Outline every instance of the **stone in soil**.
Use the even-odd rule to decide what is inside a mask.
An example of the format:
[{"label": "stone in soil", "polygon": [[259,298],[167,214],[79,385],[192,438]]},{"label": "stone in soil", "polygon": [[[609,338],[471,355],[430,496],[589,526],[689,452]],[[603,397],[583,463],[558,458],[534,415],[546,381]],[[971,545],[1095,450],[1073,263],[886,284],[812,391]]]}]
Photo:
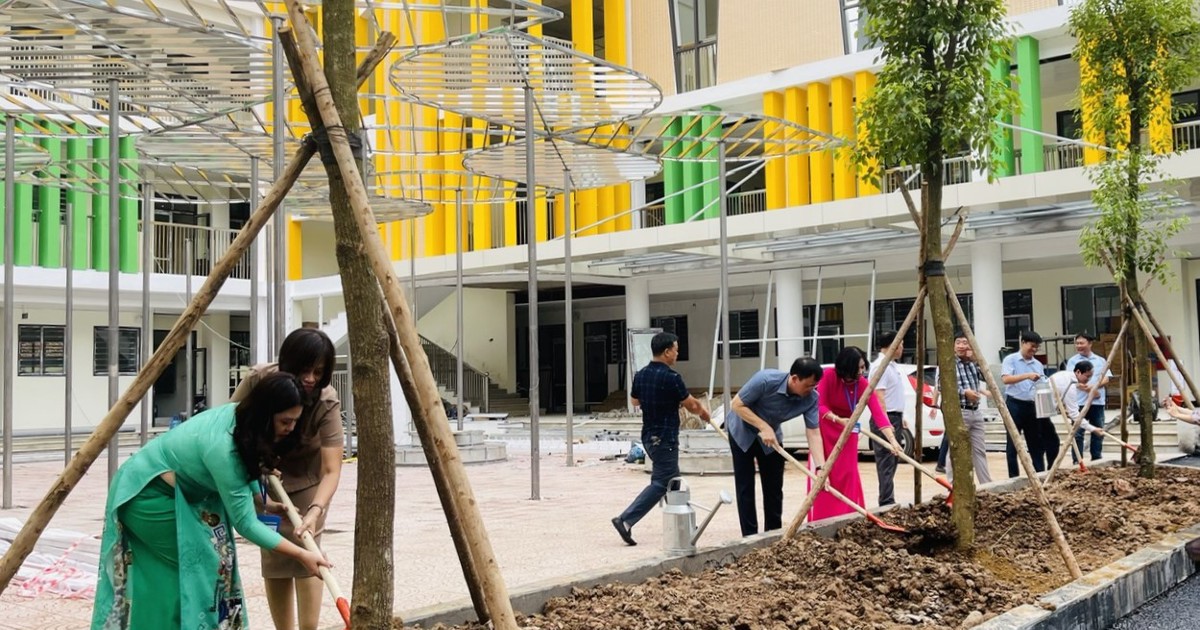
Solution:
[{"label": "stone in soil", "polygon": [[[862,521],[845,528],[832,541],[806,532],[791,540],[752,552],[730,565],[687,576],[676,570],[638,584],[610,584],[573,591],[570,596],[552,599],[540,614],[519,618],[522,628],[542,630],[690,630],[773,630],[777,628],[826,628],[831,630],[971,627],[1071,581],[1032,493],[1028,489],[1006,494],[979,493],[976,548],[965,552],[954,550],[955,535],[947,507],[938,501],[887,512],[886,519],[909,530],[907,535],[888,533]],[[1106,468],[1071,474],[1061,473],[1049,490],[1050,503],[1085,574],[1181,528],[1200,522],[1200,504],[1190,500],[1190,490],[1200,479],[1200,471],[1160,467],[1158,479],[1137,479],[1135,469]],[[469,625],[460,628],[474,630],[485,626]]]}]

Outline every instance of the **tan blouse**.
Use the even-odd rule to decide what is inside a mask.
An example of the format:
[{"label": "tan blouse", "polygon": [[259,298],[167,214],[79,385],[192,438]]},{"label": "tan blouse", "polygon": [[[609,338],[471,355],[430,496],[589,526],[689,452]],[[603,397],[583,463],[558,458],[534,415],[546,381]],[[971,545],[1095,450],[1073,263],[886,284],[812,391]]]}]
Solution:
[{"label": "tan blouse", "polygon": [[[290,493],[299,491],[317,484],[321,481],[321,465],[320,448],[325,447],[339,447],[345,443],[341,418],[341,404],[336,390],[330,385],[322,390],[316,402],[304,408],[299,429],[302,433],[298,447],[283,457],[278,467],[282,475],[281,480],[285,490]],[[238,402],[244,399],[263,376],[278,370],[278,363],[267,363],[254,366],[238,386],[231,398],[231,402]]]}]

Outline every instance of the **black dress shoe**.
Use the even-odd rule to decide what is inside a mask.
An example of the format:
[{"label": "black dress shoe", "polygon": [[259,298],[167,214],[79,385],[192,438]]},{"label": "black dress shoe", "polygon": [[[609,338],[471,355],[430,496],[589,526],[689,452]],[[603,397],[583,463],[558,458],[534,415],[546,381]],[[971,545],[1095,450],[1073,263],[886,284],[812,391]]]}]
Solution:
[{"label": "black dress shoe", "polygon": [[630,528],[622,521],[620,517],[615,517],[610,521],[624,542],[629,546],[635,546],[637,543],[632,537]]}]

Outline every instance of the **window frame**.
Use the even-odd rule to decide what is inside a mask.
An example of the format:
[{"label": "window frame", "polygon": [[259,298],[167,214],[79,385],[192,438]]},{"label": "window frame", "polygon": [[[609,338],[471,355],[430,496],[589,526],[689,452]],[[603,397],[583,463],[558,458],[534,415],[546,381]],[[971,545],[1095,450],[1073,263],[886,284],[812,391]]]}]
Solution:
[{"label": "window frame", "polygon": [[[760,358],[761,353],[759,335],[760,314],[758,308],[729,310],[730,329],[737,332],[737,337],[731,336],[729,340],[730,352],[730,359],[739,359]],[[717,347],[717,360],[723,360],[724,336],[723,326],[718,326]],[[742,336],[743,329],[749,323],[743,323],[741,318],[749,316],[753,314],[753,327],[754,333],[748,338]]]},{"label": "window frame", "polygon": [[[66,377],[66,372],[66,326],[59,324],[19,324],[17,332],[17,376],[26,377]],[[57,330],[61,335],[60,342],[63,354],[60,358],[60,372],[46,372],[46,341],[45,334],[48,330]],[[36,357],[22,357],[24,350],[23,345],[28,342],[22,340],[22,332],[31,329],[37,329],[38,335]],[[23,362],[34,358],[38,361],[37,371],[24,371]]]},{"label": "window frame", "polygon": [[[135,376],[141,368],[141,327],[121,326],[118,329],[118,376]],[[109,326],[93,326],[93,376],[108,376],[108,354],[103,355],[104,360],[102,364],[97,362],[101,356],[100,349],[102,343],[108,344]],[[122,370],[121,365],[121,348],[126,334],[133,337],[133,368]],[[108,352],[109,348],[105,344],[104,351]]]},{"label": "window frame", "polygon": [[[716,84],[718,62],[715,48],[717,41],[717,29],[714,24],[712,37],[707,37],[701,31],[701,6],[707,12],[707,0],[693,0],[696,4],[691,25],[695,41],[687,44],[680,44],[680,30],[678,18],[678,3],[682,0],[669,0],[669,14],[672,39],[672,58],[675,75],[676,93],[683,93],[710,87]],[[712,55],[711,84],[705,84],[701,79],[701,59],[706,49],[711,47],[715,50]],[[693,59],[692,64],[696,71],[696,85],[689,89],[684,85],[683,60],[686,55],[691,55]],[[717,15],[712,16],[714,21],[719,19],[719,0],[715,0]]]}]

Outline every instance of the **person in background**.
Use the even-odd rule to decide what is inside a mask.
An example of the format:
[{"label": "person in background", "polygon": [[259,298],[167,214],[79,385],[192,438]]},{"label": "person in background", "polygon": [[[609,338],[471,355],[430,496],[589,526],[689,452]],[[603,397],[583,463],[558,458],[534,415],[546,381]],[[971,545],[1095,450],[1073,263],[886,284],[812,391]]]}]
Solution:
[{"label": "person in background", "polygon": [[[881,404],[885,410],[894,434],[898,434],[904,429],[903,412],[905,404],[904,377],[896,363],[903,354],[904,347],[902,339],[892,354],[892,360],[878,381],[875,390]],[[872,442],[879,487],[878,504],[882,506],[894,504],[894,478],[897,468],[898,458],[886,447],[876,442]],[[896,331],[886,331],[877,337],[876,346],[878,357],[870,366],[870,373],[872,377],[878,372],[888,349],[896,338]],[[877,426],[870,429],[877,435],[883,437],[882,431]]]},{"label": "person in background", "polygon": [[[983,398],[990,398],[990,394],[982,388],[985,381],[983,373],[974,359],[974,354],[966,334],[960,333],[956,336],[954,344],[957,386],[962,417],[970,440],[973,469],[980,484],[990,483],[992,479],[988,467],[986,447],[985,420],[979,408]],[[950,480],[953,480],[952,466],[946,465]]]},{"label": "person in background", "polygon": [[[821,434],[824,460],[816,459],[818,471],[822,461],[833,468],[828,479],[831,486],[859,505],[866,507],[857,464],[857,423],[848,442],[835,461],[827,461],[843,430],[851,421],[851,417],[861,395],[867,389],[868,381],[862,376],[866,371],[866,358],[861,349],[851,346],[843,349],[837,356],[833,367],[826,368],[818,386],[819,412],[819,429]],[[817,496],[808,518],[814,521],[851,512],[853,509],[823,490]],[[895,433],[876,395],[871,395],[866,399],[873,423],[890,443],[893,456],[903,451],[895,439]],[[810,454],[817,451],[810,446]]]},{"label": "person in background", "polygon": [[782,525],[783,480],[785,460],[775,449],[782,446],[782,422],[803,416],[810,450],[810,460],[820,465],[825,460],[817,418],[818,403],[815,389],[822,374],[820,366],[812,357],[796,358],[788,372],[774,369],[761,369],[749,379],[732,400],[725,422],[731,449],[740,526],[743,537],[759,533],[755,492],[755,473],[756,463],[762,486],[764,532],[779,529]]},{"label": "person in background", "polygon": [[[1094,376],[1094,369],[1092,364],[1086,360],[1076,361],[1070,370],[1061,370],[1050,376],[1049,380],[1057,391],[1057,395],[1067,413],[1066,419],[1071,427],[1079,419],[1082,409],[1073,404],[1077,397],[1079,391],[1088,391],[1089,382]],[[1077,432],[1091,434],[1095,443],[1103,440],[1103,425],[1095,425],[1091,423],[1091,414],[1086,414]]]},{"label": "person in background", "polygon": [[[1051,463],[1057,454],[1059,443],[1057,433],[1048,418],[1037,418],[1035,399],[1035,384],[1044,377],[1044,365],[1034,356],[1042,344],[1042,337],[1033,331],[1028,331],[1021,334],[1019,350],[1005,357],[1002,364],[1001,379],[1005,387],[1005,403],[1018,431],[1024,438],[1036,472],[1043,472],[1046,468],[1048,459]],[[1006,454],[1009,477],[1015,479],[1020,473],[1016,448],[1011,436],[1007,436]]]},{"label": "person in background", "polygon": [[[1075,336],[1074,343],[1077,353],[1068,359],[1065,366],[1066,372],[1075,372],[1076,365],[1085,361],[1093,367],[1091,379],[1085,386],[1075,388],[1077,392],[1076,398],[1067,403],[1082,410],[1090,392],[1096,391],[1086,417],[1090,426],[1103,427],[1105,419],[1106,395],[1105,388],[1112,376],[1106,358],[1092,351],[1094,338],[1084,333],[1079,333]],[[1089,450],[1091,459],[1096,460],[1102,458],[1103,444],[1103,436],[1091,432]],[[1080,454],[1083,453],[1085,431],[1082,427],[1073,436]],[[1076,452],[1072,450],[1072,461],[1077,464]]]},{"label": "person in background", "polygon": [[330,563],[322,555],[303,549],[258,520],[253,497],[260,491],[258,478],[298,444],[293,430],[302,414],[302,387],[292,374],[276,373],[260,380],[239,404],[227,404],[202,413],[147,444],[124,463],[113,478],[106,503],[92,630],[131,630],[249,628],[236,562],[234,531],[265,551],[294,561],[309,577]]},{"label": "person in background", "polygon": [[681,376],[672,369],[678,357],[678,337],[671,333],[661,332],[651,338],[652,361],[635,374],[631,387],[632,404],[641,408],[643,423],[641,437],[644,448],[652,463],[651,482],[621,514],[611,519],[612,524],[626,545],[632,546],[637,544],[630,531],[667,493],[669,482],[679,475],[678,459],[679,455],[680,406],[699,416],[707,423],[710,418],[709,411],[690,394]]},{"label": "person in background", "polygon": [[[280,503],[269,499],[262,508],[265,512],[283,515],[279,532],[290,540],[299,540],[304,531],[310,533],[318,543],[332,498],[339,484],[343,455],[343,433],[340,402],[336,390],[330,385],[335,365],[335,348],[327,335],[316,328],[300,328],[291,332],[281,344],[277,363],[255,365],[230,398],[235,402],[245,399],[253,388],[267,375],[280,371],[296,374],[302,386],[303,410],[295,429],[298,444],[278,462],[282,485],[301,514],[302,528],[294,530]],[[277,630],[290,630],[298,626],[300,630],[314,630],[318,627],[323,590],[322,583],[302,566],[286,557],[263,553],[262,569],[268,605]]]}]

